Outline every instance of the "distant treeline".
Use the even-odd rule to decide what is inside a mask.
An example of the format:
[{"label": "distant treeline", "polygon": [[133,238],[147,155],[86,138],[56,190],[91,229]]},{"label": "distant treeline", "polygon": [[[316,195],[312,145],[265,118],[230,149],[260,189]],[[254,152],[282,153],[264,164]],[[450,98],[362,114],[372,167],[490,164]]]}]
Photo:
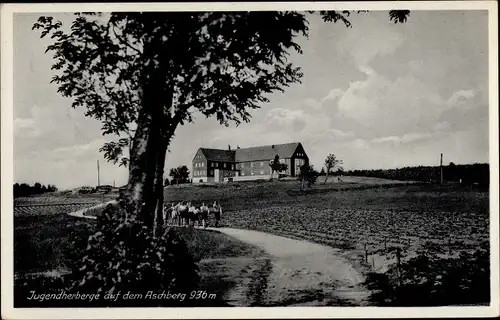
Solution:
[{"label": "distant treeline", "polygon": [[[414,181],[439,182],[441,178],[440,166],[419,166],[417,167],[407,167],[395,169],[363,170],[351,170],[343,172],[343,175],[350,176],[360,176],[381,178],[388,179],[408,181],[409,180]],[[489,185],[489,164],[478,164],[456,165],[453,162],[448,165],[443,167],[443,180],[447,182],[460,182],[464,184],[472,184]]]},{"label": "distant treeline", "polygon": [[38,194],[42,194],[48,192],[52,192],[57,191],[57,189],[55,185],[51,185],[49,184],[46,186],[37,182],[33,185],[31,185],[24,183],[20,184],[16,182],[13,186],[13,189],[14,197],[24,197]]}]

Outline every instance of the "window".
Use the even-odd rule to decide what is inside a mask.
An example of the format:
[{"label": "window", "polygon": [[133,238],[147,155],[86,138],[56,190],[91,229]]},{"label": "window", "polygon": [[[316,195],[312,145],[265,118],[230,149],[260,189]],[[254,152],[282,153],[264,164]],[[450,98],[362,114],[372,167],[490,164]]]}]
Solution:
[{"label": "window", "polygon": [[225,169],[227,166],[227,164],[225,162],[223,166],[224,166]]},{"label": "window", "polygon": [[231,169],[234,170],[235,166],[233,165],[235,164],[231,165]]},{"label": "window", "polygon": [[264,173],[263,169],[262,171],[261,169],[260,174],[263,175]]},{"label": "window", "polygon": [[209,170],[209,175],[213,175],[213,170]]},{"label": "window", "polygon": [[245,176],[245,172],[241,172],[241,176]]},{"label": "window", "polygon": [[216,165],[212,162],[211,165],[212,168]]},{"label": "window", "polygon": [[244,168],[244,163],[241,163],[240,166],[242,168]]},{"label": "window", "polygon": [[254,172],[252,170],[251,175],[254,175]]},{"label": "window", "polygon": [[204,167],[204,163],[202,161],[201,166],[202,167]]},{"label": "window", "polygon": [[252,161],[250,164],[251,168],[253,168],[254,167],[254,163]]},{"label": "window", "polygon": [[261,168],[262,167],[264,166],[264,162],[261,161],[260,164]]}]

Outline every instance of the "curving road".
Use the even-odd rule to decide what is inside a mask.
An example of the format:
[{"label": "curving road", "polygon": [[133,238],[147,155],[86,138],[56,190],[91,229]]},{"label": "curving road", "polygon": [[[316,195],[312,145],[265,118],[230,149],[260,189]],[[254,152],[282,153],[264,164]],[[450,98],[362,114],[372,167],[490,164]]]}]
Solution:
[{"label": "curving road", "polygon": [[[258,231],[228,228],[206,228],[220,232],[244,242],[257,246],[266,252],[266,256],[254,261],[246,271],[247,275],[242,275],[242,283],[237,284],[233,290],[228,293],[228,300],[232,305],[245,307],[252,306],[362,306],[368,305],[369,291],[360,284],[365,280],[363,276],[353,268],[347,260],[341,256],[339,250],[307,241],[291,239]],[[76,217],[94,219],[95,217],[85,216],[84,212],[92,208],[88,208],[68,214]],[[105,206],[106,203],[95,207]]]},{"label": "curving road", "polygon": [[332,248],[306,241],[302,241],[251,230],[224,228],[210,228],[259,247],[269,254],[270,266],[264,265],[256,281],[259,282],[260,287],[258,291],[258,305],[267,306],[303,306],[307,305],[322,306],[356,306],[367,305],[367,299],[370,293],[360,285],[365,278],[358,272],[342,257],[337,249]]}]

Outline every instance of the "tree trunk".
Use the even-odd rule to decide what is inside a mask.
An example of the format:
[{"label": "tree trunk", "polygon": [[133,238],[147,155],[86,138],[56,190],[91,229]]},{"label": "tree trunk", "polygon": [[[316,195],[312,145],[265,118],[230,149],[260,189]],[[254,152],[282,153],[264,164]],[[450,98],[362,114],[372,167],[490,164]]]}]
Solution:
[{"label": "tree trunk", "polygon": [[166,155],[170,142],[173,137],[177,124],[172,118],[167,116],[166,111],[171,109],[173,105],[173,90],[168,90],[165,98],[167,103],[163,106],[162,111],[159,117],[161,124],[161,138],[157,147],[158,149],[158,157],[156,165],[155,178],[155,190],[154,190],[156,201],[156,208],[154,218],[153,234],[156,235],[156,231],[166,223],[163,218],[164,196],[164,181],[163,179]]},{"label": "tree trunk", "polygon": [[331,168],[327,168],[325,178],[324,184],[328,183],[327,182],[328,177],[330,169]]},{"label": "tree trunk", "polygon": [[[126,205],[126,210],[128,214],[143,222],[148,226],[153,227],[154,221],[154,213],[156,205],[155,182],[155,175],[159,158],[159,154],[162,150],[158,147],[162,141],[163,131],[162,129],[165,111],[165,101],[162,92],[165,92],[165,79],[161,79],[161,72],[152,68],[148,68],[143,72],[142,87],[142,100],[141,107],[137,121],[137,127],[134,137],[130,153],[129,172],[129,177],[127,191],[123,199]],[[167,101],[171,105],[171,99]],[[162,97],[160,100],[158,96]]]},{"label": "tree trunk", "polygon": [[127,189],[125,196],[126,209],[129,214],[142,221],[148,225],[152,225],[154,208],[156,203],[155,199],[154,188],[155,173],[157,165],[158,153],[157,145],[161,137],[161,132],[159,129],[159,125],[152,114],[151,110],[141,110],[138,120],[137,128],[135,133],[130,157],[129,168],[129,177]]},{"label": "tree trunk", "polygon": [[164,185],[163,181],[164,169],[166,155],[166,151],[167,147],[165,141],[162,141],[159,146],[158,161],[156,165],[155,180],[155,190],[156,204],[154,224],[154,235],[157,235],[156,231],[160,228],[167,222],[163,220],[164,194],[163,196]]}]

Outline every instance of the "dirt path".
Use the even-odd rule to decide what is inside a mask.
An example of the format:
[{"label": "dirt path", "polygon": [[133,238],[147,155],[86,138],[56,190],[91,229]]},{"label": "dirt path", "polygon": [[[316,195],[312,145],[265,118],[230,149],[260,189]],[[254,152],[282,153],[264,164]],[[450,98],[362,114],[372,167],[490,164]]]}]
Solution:
[{"label": "dirt path", "polygon": [[[364,281],[364,277],[352,267],[346,259],[341,257],[340,250],[306,241],[292,239],[257,231],[228,228],[206,228],[220,232],[261,248],[268,254],[250,264],[241,271],[240,279],[244,279],[227,296],[228,302],[236,306],[350,306],[361,306],[368,305],[368,298],[371,293],[360,285]],[[77,217],[95,219],[95,217],[85,216],[83,212],[89,210],[89,208],[68,214]]]},{"label": "dirt path", "polygon": [[256,231],[227,228],[217,228],[216,230],[245,242],[258,246],[267,252],[270,256],[270,264],[262,268],[257,274],[253,289],[257,295],[252,299],[262,306],[303,306],[307,305],[322,306],[354,306],[367,305],[368,291],[359,285],[364,279],[345,259],[341,257],[339,251],[335,249],[306,241],[301,241]]},{"label": "dirt path", "polygon": [[97,219],[97,217],[95,216],[91,216],[85,215],[86,212],[92,210],[100,208],[103,208],[109,204],[113,204],[116,203],[116,200],[112,200],[104,203],[102,203],[89,207],[76,211],[68,213],[68,215],[80,218],[93,219]]}]

